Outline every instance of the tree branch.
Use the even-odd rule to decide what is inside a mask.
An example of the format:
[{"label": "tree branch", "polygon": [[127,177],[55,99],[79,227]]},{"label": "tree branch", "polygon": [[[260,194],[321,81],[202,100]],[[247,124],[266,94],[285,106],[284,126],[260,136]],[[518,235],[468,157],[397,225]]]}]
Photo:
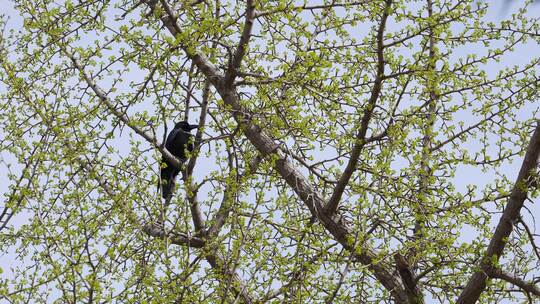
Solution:
[{"label": "tree branch", "polygon": [[423,303],[423,297],[417,285],[417,280],[411,270],[411,267],[406,259],[399,253],[394,254],[394,258],[398,272],[399,273],[406,290],[409,299],[409,303]]},{"label": "tree branch", "polygon": [[145,131],[133,124],[129,117],[124,113],[116,109],[115,105],[112,102],[107,96],[107,95],[95,82],[85,69],[78,59],[66,49],[62,47],[62,50],[72,62],[74,66],[79,72],[87,84],[106,107],[111,111],[113,115],[125,124],[137,134],[139,135],[160,151],[163,156],[174,166],[181,170],[183,166],[182,162],[173,155],[161,144],[157,140],[153,135]]},{"label": "tree branch", "polygon": [[[427,205],[432,192],[430,179],[433,175],[431,161],[433,153],[430,149],[434,137],[433,128],[436,120],[437,104],[438,98],[436,92],[436,79],[428,78],[426,85],[427,86],[428,100],[424,126],[420,132],[423,133],[421,156],[419,167],[419,171],[418,190],[415,194],[414,202],[411,207],[414,214],[415,222],[412,239],[416,244],[410,248],[406,256],[417,256],[419,251],[421,251],[426,241],[424,231],[428,225],[429,215],[426,214]],[[428,55],[427,70],[436,76],[436,51],[435,30],[433,26],[429,26]],[[432,0],[427,0],[428,18],[433,18],[433,4]],[[412,268],[416,267],[414,262]]]},{"label": "tree branch", "polygon": [[345,7],[349,7],[363,5],[369,3],[369,1],[357,1],[349,3],[345,3],[341,4],[336,2],[335,4],[333,0],[331,4],[326,4],[309,6],[306,4],[299,6],[288,6],[284,8],[280,8],[268,11],[258,12],[255,17],[258,18],[278,13],[290,11],[298,11],[311,10],[309,11],[328,9],[332,8]]},{"label": "tree branch", "polygon": [[488,277],[484,270],[486,267],[490,267],[497,262],[502,254],[508,239],[512,231],[514,223],[519,219],[521,209],[527,196],[528,189],[531,185],[532,177],[532,173],[537,166],[540,153],[540,120],[537,120],[537,125],[529,143],[523,162],[516,181],[513,188],[507,205],[502,215],[487,249],[480,263],[480,269],[473,274],[468,283],[458,298],[457,303],[464,304],[476,303],[485,288]]},{"label": "tree branch", "polygon": [[228,69],[226,73],[224,81],[226,86],[230,86],[234,81],[239,71],[241,64],[241,62],[246,52],[247,47],[250,39],[253,26],[253,21],[255,17],[255,5],[253,0],[247,0],[246,2],[245,21],[243,31],[235,53],[228,65]]},{"label": "tree branch", "polygon": [[521,288],[526,292],[540,297],[540,290],[537,286],[532,283],[525,282],[525,281],[517,277],[498,268],[494,267],[487,267],[483,269],[487,275],[491,278],[501,279]]},{"label": "tree branch", "polygon": [[538,261],[540,261],[540,252],[539,248],[536,244],[535,242],[533,233],[525,222],[523,218],[521,216],[518,220],[518,222],[522,224],[524,228],[529,239],[530,245],[531,243],[532,248],[535,253],[537,257]]},{"label": "tree branch", "polygon": [[150,224],[148,224],[143,226],[142,230],[148,235],[156,238],[165,239],[169,242],[173,244],[180,245],[186,245],[190,247],[199,248],[203,248],[206,244],[205,240],[200,238],[194,237],[181,233],[173,232],[167,233],[160,227]]},{"label": "tree branch", "polygon": [[220,256],[216,253],[216,254],[209,255],[205,258],[211,266],[219,271],[223,275],[230,279],[233,286],[233,290],[236,296],[240,296],[245,304],[251,304],[256,302],[251,296],[248,292],[247,288],[242,282],[241,278],[232,270],[224,263],[224,258]]},{"label": "tree branch", "polygon": [[225,224],[232,207],[233,200],[235,196],[234,190],[237,189],[237,185],[238,179],[234,177],[238,174],[234,169],[233,161],[232,156],[230,152],[228,152],[228,159],[229,175],[228,179],[229,181],[225,187],[222,200],[219,208],[216,214],[212,225],[208,229],[206,233],[210,236],[214,236],[217,235],[223,226]]},{"label": "tree branch", "polygon": [[392,2],[391,0],[385,0],[385,6],[378,30],[377,35],[377,71],[376,76],[369,101],[365,107],[363,115],[360,124],[360,128],[356,136],[355,141],[349,161],[341,177],[340,177],[332,195],[325,207],[325,213],[331,216],[335,213],[345,189],[349,182],[355,170],[358,163],[361,151],[366,143],[366,136],[372,114],[381,91],[384,74],[385,61],[384,60],[384,44],[383,46],[384,32],[387,19],[390,13],[390,9]]}]

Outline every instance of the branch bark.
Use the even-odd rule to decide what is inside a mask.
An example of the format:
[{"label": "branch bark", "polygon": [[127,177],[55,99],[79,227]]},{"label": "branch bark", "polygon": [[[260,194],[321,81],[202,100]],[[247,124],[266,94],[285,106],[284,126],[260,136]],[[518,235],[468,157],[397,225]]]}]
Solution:
[{"label": "branch bark", "polygon": [[186,245],[190,247],[199,248],[203,248],[206,243],[203,239],[195,237],[191,237],[185,234],[172,232],[170,233],[165,232],[162,228],[154,225],[146,225],[141,229],[148,235],[157,238],[163,239],[167,239],[170,243],[178,245]]},{"label": "branch bark", "polygon": [[239,71],[241,64],[243,58],[246,52],[249,41],[250,40],[253,26],[253,22],[255,17],[255,4],[253,0],[247,0],[246,2],[245,21],[243,31],[235,53],[228,66],[229,66],[224,80],[226,85],[229,86],[233,83]]},{"label": "branch bark", "polygon": [[406,259],[400,253],[396,253],[394,256],[396,267],[401,277],[403,283],[405,287],[410,303],[418,304],[424,302],[422,294],[419,289],[417,283],[418,281],[411,270],[411,267]]},{"label": "branch bark", "polygon": [[494,278],[501,279],[521,288],[523,290],[528,293],[533,294],[540,297],[540,290],[537,286],[532,283],[528,283],[512,274],[505,272],[499,268],[493,267],[486,267],[484,270],[490,278]]},{"label": "branch bark", "polygon": [[507,205],[492,237],[488,247],[480,263],[479,268],[471,277],[466,286],[458,298],[457,303],[462,304],[467,304],[476,303],[482,293],[485,289],[488,276],[485,269],[490,268],[499,261],[514,225],[519,219],[521,207],[522,208],[532,181],[532,174],[538,164],[538,160],[540,153],[540,120],[537,120],[537,125],[529,143],[522,165],[512,191]]},{"label": "branch bark", "polygon": [[360,124],[360,128],[356,136],[354,144],[349,161],[342,175],[339,179],[334,191],[325,208],[325,213],[331,216],[335,213],[337,209],[342,196],[355,170],[358,163],[361,151],[366,143],[366,136],[370,121],[377,101],[381,92],[384,75],[385,62],[384,59],[384,46],[383,41],[386,22],[389,15],[392,2],[391,0],[385,0],[385,6],[377,34],[377,69],[376,76],[369,101],[365,107],[363,115]]}]

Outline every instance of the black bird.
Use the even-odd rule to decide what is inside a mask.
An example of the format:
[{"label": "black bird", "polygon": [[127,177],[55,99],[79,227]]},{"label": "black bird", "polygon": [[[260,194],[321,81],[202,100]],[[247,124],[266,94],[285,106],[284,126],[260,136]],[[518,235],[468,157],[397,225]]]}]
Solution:
[{"label": "black bird", "polygon": [[[166,149],[183,162],[186,162],[186,150],[190,152],[193,151],[193,141],[191,140],[192,136],[190,131],[198,127],[198,125],[190,125],[187,121],[177,122],[173,130],[168,134],[165,145]],[[181,171],[163,157],[161,162],[165,164],[161,166],[160,175],[160,182],[162,193],[162,197],[168,200],[172,194],[176,176]]]}]

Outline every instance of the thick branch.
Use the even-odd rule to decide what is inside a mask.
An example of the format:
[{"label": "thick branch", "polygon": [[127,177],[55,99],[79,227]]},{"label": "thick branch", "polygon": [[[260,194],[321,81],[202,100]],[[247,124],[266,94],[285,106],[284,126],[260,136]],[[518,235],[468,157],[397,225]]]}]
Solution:
[{"label": "thick branch", "polygon": [[411,267],[405,258],[400,253],[396,253],[394,256],[396,267],[399,273],[406,290],[408,298],[410,303],[423,303],[423,299],[422,294],[419,289],[417,285],[418,280],[415,277],[411,270]]},{"label": "thick branch", "polygon": [[521,288],[523,290],[528,293],[533,294],[540,297],[540,290],[537,286],[532,283],[525,282],[525,281],[517,277],[498,268],[492,267],[486,267],[484,270],[490,278],[494,278],[501,279]]},{"label": "thick branch", "polygon": [[[190,51],[190,48],[183,47],[184,51],[185,51],[188,58],[191,59],[202,73],[207,76],[207,78],[213,85],[217,82],[222,80],[223,76],[220,75],[216,67],[202,54],[196,52]],[[164,8],[165,12],[161,18],[161,20],[166,28],[176,37],[177,34],[181,33],[181,30],[179,26],[176,21],[176,18],[170,6],[166,0],[160,0]],[[147,3],[152,11],[157,3],[153,2],[147,2]]]},{"label": "thick branch", "polygon": [[171,232],[169,233],[165,232],[162,228],[154,225],[145,225],[142,230],[148,235],[156,238],[165,239],[169,242],[173,244],[180,245],[186,245],[190,247],[199,248],[204,247],[206,243],[203,239],[195,237],[191,237],[182,233]]},{"label": "thick branch", "polygon": [[528,189],[531,185],[532,173],[537,166],[540,153],[540,120],[538,120],[536,128],[532,136],[516,181],[512,190],[508,203],[496,228],[495,232],[485,253],[481,262],[480,269],[473,274],[464,290],[463,290],[456,303],[464,304],[475,303],[486,287],[486,282],[488,277],[484,270],[487,267],[492,267],[495,262],[496,264],[502,254],[508,239],[512,231],[514,223],[519,219],[521,209],[527,196]]}]

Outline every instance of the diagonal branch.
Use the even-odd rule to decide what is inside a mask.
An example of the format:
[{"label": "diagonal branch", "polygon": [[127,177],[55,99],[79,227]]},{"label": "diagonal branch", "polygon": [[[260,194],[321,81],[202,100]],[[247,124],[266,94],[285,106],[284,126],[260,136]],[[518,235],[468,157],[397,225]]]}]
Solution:
[{"label": "diagonal branch", "polygon": [[[182,245],[197,248],[201,248],[205,246],[205,241],[199,238],[189,236],[183,233],[173,232],[175,233],[167,233],[161,228],[151,224],[143,225],[138,221],[132,210],[126,210],[125,205],[123,204],[118,204],[127,215],[130,221],[141,227],[143,232],[150,236],[163,239],[167,238],[170,243],[178,245]],[[118,202],[118,196],[109,185],[107,181],[103,179],[98,173],[92,175],[100,187],[113,201]],[[85,161],[78,158],[74,159],[88,172],[95,171],[93,167],[89,161]]]},{"label": "diagonal branch", "polygon": [[533,284],[525,281],[519,278],[512,274],[506,272],[498,268],[494,267],[487,267],[483,269],[490,278],[494,278],[501,279],[514,285],[519,287],[526,292],[540,297],[540,288]]},{"label": "diagonal branch", "polygon": [[518,220],[519,224],[520,222],[524,228],[529,239],[530,244],[532,248],[536,255],[538,261],[540,261],[540,251],[538,246],[536,245],[533,233],[522,217],[521,216]]},{"label": "diagonal branch", "polygon": [[[189,59],[191,59],[202,73],[207,76],[208,80],[214,85],[218,82],[222,80],[223,76],[220,75],[217,68],[202,54],[192,51],[191,49],[184,46],[183,49]],[[181,29],[177,23],[177,19],[172,9],[166,0],[160,0],[166,13],[162,15],[161,20],[166,28],[176,37],[176,35],[182,32]],[[153,12],[157,4],[157,1],[150,1],[146,3],[150,8]]]},{"label": "diagonal branch", "polygon": [[241,279],[236,272],[227,266],[223,257],[217,253],[206,256],[207,262],[215,269],[224,276],[229,279],[232,286],[234,292],[237,297],[241,297],[244,303],[248,304],[257,303],[248,292],[247,287],[243,283]]},{"label": "diagonal branch", "polygon": [[383,41],[386,22],[389,15],[392,2],[391,0],[385,0],[385,6],[378,30],[377,35],[377,67],[376,76],[369,100],[365,107],[358,132],[355,139],[355,143],[352,150],[350,158],[342,175],[339,179],[334,191],[325,208],[325,212],[330,216],[334,214],[338,208],[338,205],[345,190],[355,170],[358,163],[361,151],[366,143],[366,136],[370,121],[377,101],[381,92],[384,75],[385,62],[384,59],[384,48]]},{"label": "diagonal branch", "polygon": [[226,86],[230,86],[234,81],[238,73],[250,39],[253,26],[253,22],[255,17],[255,5],[254,0],[246,0],[245,22],[242,34],[235,53],[228,66],[229,66],[224,80]]},{"label": "diagonal branch", "polygon": [[417,283],[418,281],[411,270],[411,267],[406,259],[400,253],[396,253],[394,256],[396,267],[401,277],[403,283],[405,287],[410,303],[416,303],[414,304],[424,303],[422,294],[419,289]]},{"label": "diagonal branch", "polygon": [[[33,160],[35,155],[40,149],[40,146],[46,138],[48,132],[45,132],[42,136],[39,142],[32,151],[26,158],[27,163],[23,169],[17,182],[12,189],[11,193],[5,202],[4,207],[0,215],[0,232],[7,227],[12,217],[17,214],[26,197],[25,193],[20,189],[30,188],[35,177],[38,166],[41,162]],[[22,185],[24,179],[28,179],[25,186]]]},{"label": "diagonal branch", "polygon": [[540,120],[537,120],[537,125],[529,143],[522,165],[506,206],[487,249],[480,263],[480,269],[473,274],[469,280],[468,283],[458,298],[457,303],[463,304],[476,303],[482,293],[485,289],[488,276],[483,269],[491,267],[498,262],[508,241],[508,238],[512,232],[513,226],[519,219],[521,209],[527,196],[527,192],[531,186],[533,176],[533,172],[537,166],[540,153]]}]

